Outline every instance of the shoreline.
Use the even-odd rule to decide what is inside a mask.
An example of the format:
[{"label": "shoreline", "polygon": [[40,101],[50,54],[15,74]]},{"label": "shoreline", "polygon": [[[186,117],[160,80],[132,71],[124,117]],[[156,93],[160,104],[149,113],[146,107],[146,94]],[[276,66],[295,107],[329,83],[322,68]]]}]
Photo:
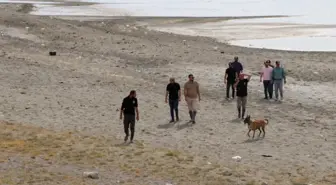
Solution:
[{"label": "shoreline", "polygon": [[[151,31],[137,25],[135,20],[78,21],[31,15],[16,12],[22,6],[12,5],[0,5],[0,8],[9,10],[0,12],[0,24],[13,30],[2,29],[1,70],[1,111],[4,120],[52,129],[58,131],[76,131],[92,136],[116,137],[122,140],[123,136],[121,125],[117,118],[120,101],[132,89],[137,89],[141,114],[136,129],[136,140],[149,147],[167,148],[190,153],[202,162],[227,166],[231,169],[210,170],[209,173],[223,173],[236,167],[241,175],[224,175],[229,184],[233,182],[241,185],[245,185],[253,180],[258,185],[263,183],[285,185],[292,184],[296,180],[305,183],[329,185],[336,176],[334,164],[336,157],[334,153],[335,139],[333,132],[334,109],[336,88],[330,87],[336,80],[335,53],[319,53],[279,51],[238,47],[220,43],[211,38],[187,36]],[[266,130],[266,139],[250,140],[246,137],[246,128],[239,120],[235,120],[235,102],[225,101],[222,79],[227,63],[232,60],[233,56],[239,56],[247,72],[254,74],[260,70],[263,61],[267,59],[284,61],[288,74],[288,83],[285,87],[285,101],[280,104],[262,101],[262,89],[258,80],[255,74],[249,86],[248,112],[254,118],[270,117],[271,125]],[[188,73],[193,73],[201,85],[202,99],[197,125],[191,127],[184,123],[188,117],[185,104],[181,101],[180,110],[181,122],[176,125],[168,125],[168,108],[164,101],[163,89],[171,75],[182,85]],[[162,174],[155,178],[167,182],[168,176]],[[239,154],[243,160],[238,163],[231,158]],[[106,177],[110,168],[103,166],[99,166],[102,170]],[[57,57],[47,56],[50,50],[57,51]],[[262,158],[262,154],[273,155],[271,159]],[[200,181],[180,183],[187,185],[200,183]],[[138,180],[145,180],[153,177],[140,176]],[[97,184],[106,184],[103,177]],[[156,184],[152,181],[144,184]],[[270,169],[269,165],[278,167]],[[314,162],[317,157],[320,163]],[[77,173],[72,177],[80,177]],[[199,169],[203,165],[196,165]]]},{"label": "shoreline", "polygon": [[[328,52],[326,53],[336,52],[336,48],[334,48],[333,44],[335,37],[326,35],[325,31],[335,28],[335,25],[322,25],[290,23],[283,23],[279,22],[269,23],[266,19],[292,18],[296,16],[275,15],[265,16],[246,16],[204,17],[170,16],[165,17],[151,16],[131,16],[125,11],[111,8],[107,8],[99,15],[94,15],[94,9],[88,8],[92,5],[96,6],[105,4],[87,2],[70,2],[57,0],[49,2],[63,3],[50,6],[53,7],[59,7],[57,6],[67,7],[71,6],[75,7],[82,6],[80,10],[73,10],[69,12],[66,11],[62,13],[64,15],[54,15],[53,10],[48,10],[52,12],[39,12],[39,10],[31,11],[31,15],[52,16],[64,19],[78,20],[85,21],[91,20],[120,19],[130,19],[139,21],[139,25],[145,26],[149,29],[170,33],[194,36],[202,36],[214,38],[218,41],[228,44],[243,47],[265,49],[280,51],[315,52]],[[85,11],[92,15],[82,16],[72,12]],[[244,27],[248,26],[250,31],[248,33]],[[83,7],[87,7],[84,11]],[[70,13],[74,15],[66,15]],[[304,44],[296,44],[298,43],[306,43]]]}]

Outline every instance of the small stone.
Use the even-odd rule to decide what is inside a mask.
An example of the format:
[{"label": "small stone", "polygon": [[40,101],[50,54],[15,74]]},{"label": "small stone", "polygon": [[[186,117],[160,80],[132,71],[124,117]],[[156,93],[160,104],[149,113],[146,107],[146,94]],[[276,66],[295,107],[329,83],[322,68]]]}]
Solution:
[{"label": "small stone", "polygon": [[233,174],[231,172],[227,171],[221,173],[223,174],[221,175],[226,176],[231,176]]},{"label": "small stone", "polygon": [[95,179],[99,179],[98,172],[83,172],[83,176],[88,178]]}]

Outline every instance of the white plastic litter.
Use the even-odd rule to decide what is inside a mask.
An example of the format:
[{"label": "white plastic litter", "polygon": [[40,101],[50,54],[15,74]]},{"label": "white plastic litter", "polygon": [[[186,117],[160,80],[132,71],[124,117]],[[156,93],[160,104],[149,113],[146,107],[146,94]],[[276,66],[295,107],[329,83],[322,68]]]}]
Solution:
[{"label": "white plastic litter", "polygon": [[240,162],[242,158],[239,156],[235,156],[231,158],[239,162],[239,160]]}]

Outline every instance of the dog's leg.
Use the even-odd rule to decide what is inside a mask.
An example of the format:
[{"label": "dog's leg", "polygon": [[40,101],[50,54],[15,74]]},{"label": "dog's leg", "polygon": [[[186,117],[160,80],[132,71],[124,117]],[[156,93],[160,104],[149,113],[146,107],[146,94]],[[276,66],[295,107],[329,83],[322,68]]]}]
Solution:
[{"label": "dog's leg", "polygon": [[260,138],[260,136],[262,132],[260,128],[258,128],[259,132],[258,138],[259,136]]},{"label": "dog's leg", "polygon": [[255,130],[253,130],[253,137],[251,138],[254,138],[255,134]]},{"label": "dog's leg", "polygon": [[249,134],[251,130],[250,128],[247,134],[248,137],[250,137],[250,134]]},{"label": "dog's leg", "polygon": [[263,133],[263,137],[265,137],[265,127],[264,126],[262,127]]}]

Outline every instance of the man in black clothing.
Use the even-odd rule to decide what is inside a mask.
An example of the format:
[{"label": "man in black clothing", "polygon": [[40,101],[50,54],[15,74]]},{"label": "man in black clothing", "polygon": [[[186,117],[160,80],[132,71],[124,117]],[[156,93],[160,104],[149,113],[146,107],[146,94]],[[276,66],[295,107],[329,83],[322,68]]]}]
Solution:
[{"label": "man in black clothing", "polygon": [[237,79],[238,77],[241,72],[242,74],[243,69],[243,65],[239,62],[239,60],[237,56],[236,57],[235,55],[234,60],[231,64],[234,69],[235,69],[237,74],[236,77]]},{"label": "man in black clothing", "polygon": [[229,99],[229,93],[231,87],[232,90],[232,98],[234,98],[235,94],[234,83],[235,85],[236,77],[236,71],[233,67],[231,61],[229,64],[229,68],[226,69],[224,80],[224,83],[226,83],[226,98]]},{"label": "man in black clothing", "polygon": [[[245,111],[246,111],[247,95],[248,95],[247,88],[248,82],[250,81],[251,75],[241,74],[239,74],[239,78],[238,78],[236,83],[234,85],[237,91],[237,104],[238,114],[238,118],[240,118],[244,119]],[[244,77],[247,76],[247,78]]]},{"label": "man in black clothing", "polygon": [[174,116],[174,112],[175,110],[176,117],[176,121],[179,121],[178,110],[178,106],[179,102],[181,99],[181,94],[180,85],[177,83],[176,83],[174,78],[170,78],[170,83],[167,85],[166,90],[165,102],[167,103],[168,102],[167,99],[169,94],[169,103],[170,109],[171,119],[170,123],[173,123],[175,121]]},{"label": "man in black clothing", "polygon": [[[138,104],[136,96],[136,91],[132,90],[129,95],[130,96],[125,97],[123,100],[120,113],[120,118],[121,120],[124,113],[124,131],[126,136],[125,137],[124,139],[125,143],[128,139],[129,135],[129,128],[131,131],[131,135],[130,142],[132,143],[134,138],[135,126],[135,119],[138,120],[139,120]],[[135,117],[135,113],[136,111],[136,115]]]}]

